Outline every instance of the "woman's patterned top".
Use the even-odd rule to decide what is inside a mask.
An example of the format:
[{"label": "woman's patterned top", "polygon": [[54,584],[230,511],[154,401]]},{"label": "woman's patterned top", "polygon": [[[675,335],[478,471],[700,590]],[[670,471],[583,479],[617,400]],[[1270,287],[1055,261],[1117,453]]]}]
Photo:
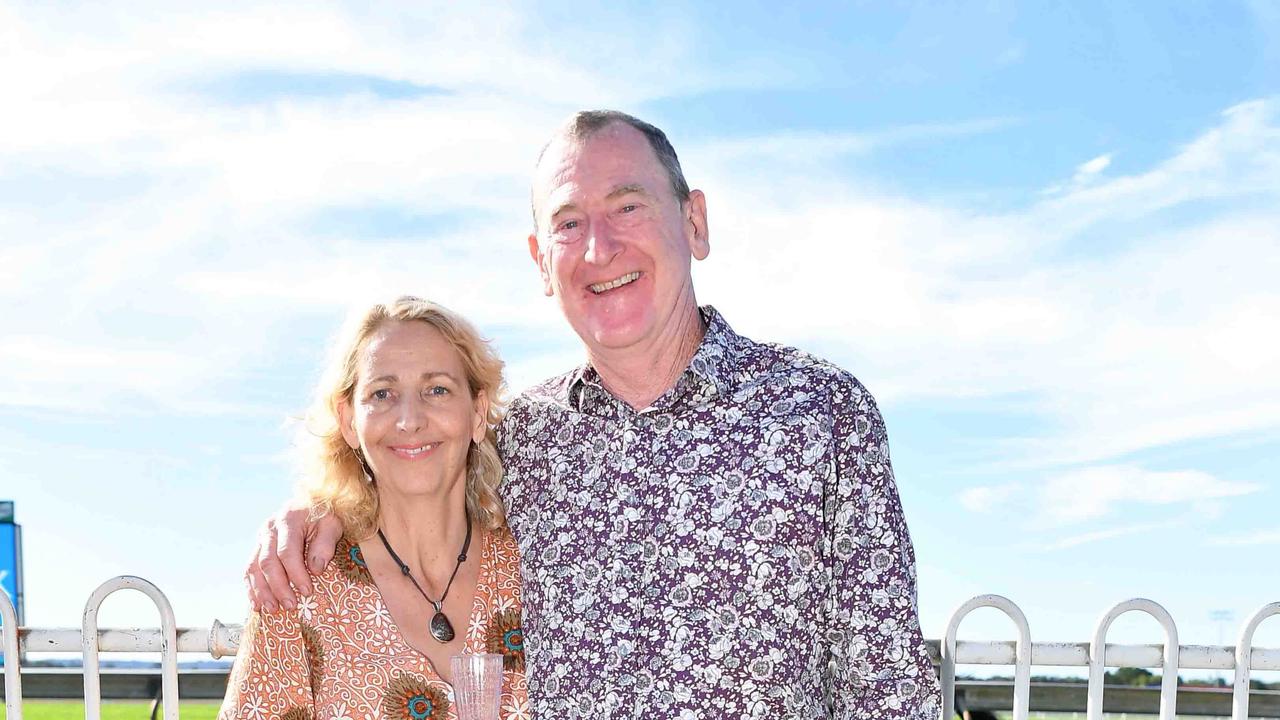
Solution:
[{"label": "woman's patterned top", "polygon": [[[457,718],[452,706],[453,689],[437,675],[426,656],[406,644],[364,562],[359,546],[345,539],[339,543],[334,560],[314,582],[316,590],[293,610],[249,616],[219,716],[219,720],[362,720],[373,717],[394,720],[440,720]],[[486,532],[474,603],[466,631],[465,650],[469,653],[499,653],[505,655],[502,720],[524,720],[530,717],[525,682],[518,551],[508,529]]]}]

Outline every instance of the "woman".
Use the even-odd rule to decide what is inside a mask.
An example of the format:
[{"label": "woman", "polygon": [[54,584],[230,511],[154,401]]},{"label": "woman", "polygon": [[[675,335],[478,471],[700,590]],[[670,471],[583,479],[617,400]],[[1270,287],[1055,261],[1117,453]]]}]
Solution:
[{"label": "woman", "polygon": [[313,444],[305,488],[318,512],[335,514],[346,532],[334,561],[315,582],[315,590],[296,609],[250,616],[219,717],[257,720],[384,717],[399,720],[452,719],[450,657],[457,654],[491,652],[504,654],[503,718],[527,718],[517,553],[496,489],[502,473],[493,431],[501,415],[502,363],[464,319],[432,302],[409,297],[371,307],[343,334],[307,422]]}]

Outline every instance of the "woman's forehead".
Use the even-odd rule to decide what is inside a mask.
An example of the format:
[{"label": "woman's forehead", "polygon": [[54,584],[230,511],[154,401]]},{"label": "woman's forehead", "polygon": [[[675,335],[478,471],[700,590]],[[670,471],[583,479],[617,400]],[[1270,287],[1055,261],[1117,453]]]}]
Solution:
[{"label": "woman's forehead", "polygon": [[363,375],[381,369],[398,368],[430,367],[453,375],[461,366],[461,357],[457,350],[437,328],[424,321],[409,320],[405,321],[389,321],[371,333],[357,359],[357,364]]}]

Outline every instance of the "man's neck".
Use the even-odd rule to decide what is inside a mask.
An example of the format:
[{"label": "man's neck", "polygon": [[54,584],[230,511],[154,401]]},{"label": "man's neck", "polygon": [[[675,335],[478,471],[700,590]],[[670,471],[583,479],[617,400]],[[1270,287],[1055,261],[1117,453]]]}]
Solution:
[{"label": "man's neck", "polygon": [[706,327],[695,302],[691,302],[664,326],[664,331],[652,343],[638,351],[630,348],[624,352],[593,352],[588,348],[588,360],[599,375],[604,388],[636,410],[644,410],[675,385],[696,353],[705,335]]}]

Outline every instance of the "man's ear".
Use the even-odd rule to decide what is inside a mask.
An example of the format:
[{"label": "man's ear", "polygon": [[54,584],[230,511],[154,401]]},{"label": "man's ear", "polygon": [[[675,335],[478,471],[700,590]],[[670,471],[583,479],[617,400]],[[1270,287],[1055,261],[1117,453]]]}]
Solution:
[{"label": "man's ear", "polygon": [[543,281],[544,289],[544,294],[549,297],[553,295],[553,287],[551,281],[550,269],[548,265],[548,260],[540,249],[536,232],[529,234],[527,240],[529,253],[531,258],[538,267]]},{"label": "man's ear", "polygon": [[710,249],[706,202],[704,193],[700,190],[691,190],[683,209],[685,216],[686,232],[692,257],[698,260],[704,260],[709,254]]}]

